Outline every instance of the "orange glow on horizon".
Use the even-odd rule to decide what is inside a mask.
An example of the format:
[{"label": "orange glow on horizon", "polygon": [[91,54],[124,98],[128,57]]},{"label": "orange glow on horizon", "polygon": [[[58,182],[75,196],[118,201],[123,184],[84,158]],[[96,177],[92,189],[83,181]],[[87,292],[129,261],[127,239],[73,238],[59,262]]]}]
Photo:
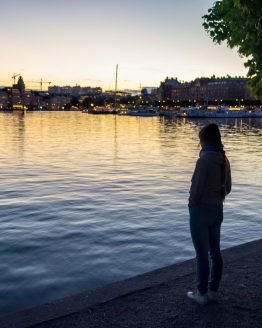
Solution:
[{"label": "orange glow on horizon", "polygon": [[[141,86],[157,86],[167,77],[176,77],[180,80],[189,81],[202,76],[246,75],[247,71],[243,64],[245,59],[240,58],[235,50],[228,49],[225,45],[214,45],[204,30],[201,18],[213,4],[213,0],[208,0],[201,6],[198,2],[191,0],[184,2],[174,0],[165,3],[155,2],[148,4],[146,0],[141,3],[137,0],[120,2],[102,0],[98,3],[92,3],[80,0],[73,2],[65,2],[60,0],[41,2],[29,0],[25,1],[14,0],[0,5],[2,14],[0,25],[5,32],[1,36],[2,43],[1,54],[1,68],[0,85],[11,86],[13,72],[20,73],[23,77],[27,87],[38,89],[37,85],[30,85],[26,81],[37,81],[41,78],[46,81],[52,81],[52,84],[61,86],[70,85],[90,86],[94,87],[99,86],[104,90],[114,89],[115,65],[119,64],[118,89],[137,89]],[[47,85],[42,87],[47,90]]]}]

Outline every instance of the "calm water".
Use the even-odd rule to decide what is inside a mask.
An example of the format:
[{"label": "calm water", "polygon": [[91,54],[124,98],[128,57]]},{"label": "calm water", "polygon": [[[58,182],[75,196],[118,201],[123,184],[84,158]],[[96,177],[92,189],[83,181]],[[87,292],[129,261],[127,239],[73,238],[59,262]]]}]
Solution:
[{"label": "calm water", "polygon": [[[0,313],[10,312],[105,284],[190,258],[194,255],[189,233],[187,203],[190,180],[199,151],[197,137],[198,129],[208,121],[159,118],[149,118],[98,116],[79,113],[29,113],[24,117],[8,114],[0,114],[0,216],[1,220],[0,257]],[[233,190],[225,205],[225,217],[222,232],[222,248],[261,238],[262,196],[262,120],[225,120],[218,121],[232,168]]]}]

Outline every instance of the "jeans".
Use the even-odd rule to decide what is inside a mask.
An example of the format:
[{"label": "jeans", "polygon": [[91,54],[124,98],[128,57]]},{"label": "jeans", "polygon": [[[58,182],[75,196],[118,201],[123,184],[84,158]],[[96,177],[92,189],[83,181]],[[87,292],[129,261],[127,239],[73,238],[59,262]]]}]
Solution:
[{"label": "jeans", "polygon": [[[213,291],[218,291],[223,269],[223,262],[220,250],[220,230],[223,219],[223,204],[201,204],[193,207],[189,207],[191,236],[196,253],[196,269],[197,287],[200,293],[204,294],[207,292],[208,288]],[[211,266],[211,272],[210,274],[209,261],[209,254],[210,252]],[[208,284],[209,275],[211,276]]]}]

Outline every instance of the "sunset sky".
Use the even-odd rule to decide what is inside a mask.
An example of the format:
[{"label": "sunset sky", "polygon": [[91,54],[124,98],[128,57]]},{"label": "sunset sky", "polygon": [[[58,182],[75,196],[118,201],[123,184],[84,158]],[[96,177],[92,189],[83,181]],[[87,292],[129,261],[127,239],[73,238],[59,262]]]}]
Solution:
[{"label": "sunset sky", "polygon": [[[0,17],[1,39],[0,66],[0,85],[11,85],[13,72],[20,73],[26,81],[38,81],[42,78],[57,85],[75,84],[96,86],[100,86],[106,89],[113,88],[115,66],[119,63],[119,88],[139,88],[139,85],[146,86],[157,86],[166,76],[177,77],[181,80],[190,80],[200,76],[223,75],[246,75],[246,70],[243,65],[244,60],[240,58],[235,50],[228,49],[225,45],[214,45],[202,26],[202,17],[213,4],[212,0],[75,0],[0,0]],[[27,82],[25,86],[38,88],[37,84]]]}]

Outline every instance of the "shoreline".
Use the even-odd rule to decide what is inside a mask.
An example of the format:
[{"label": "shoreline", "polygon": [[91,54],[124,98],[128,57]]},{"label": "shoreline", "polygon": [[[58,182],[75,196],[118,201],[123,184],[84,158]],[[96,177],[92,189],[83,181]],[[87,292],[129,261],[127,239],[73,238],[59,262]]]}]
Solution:
[{"label": "shoreline", "polygon": [[[119,322],[115,327],[138,327],[141,323],[141,327],[174,327],[175,320],[178,327],[187,327],[190,323],[185,322],[194,318],[186,314],[188,309],[196,309],[200,306],[187,301],[185,292],[194,286],[195,262],[191,259],[130,278],[101,287],[35,307],[0,317],[0,328],[51,327],[107,327],[114,327],[113,322]],[[214,307],[219,314],[219,309],[224,306],[228,309],[233,306],[237,313],[229,313],[227,321],[223,317],[224,327],[245,327],[246,320],[255,327],[261,317],[258,307],[262,305],[261,294],[261,285],[258,280],[262,272],[261,264],[262,260],[262,239],[229,248],[222,251],[225,267],[223,279],[221,286],[222,304],[201,307],[201,311],[195,311],[195,316],[199,312],[203,312],[204,307],[214,313]],[[158,316],[151,322],[147,312],[153,310],[156,305],[160,308]],[[243,292],[246,299],[250,293],[249,307],[244,306],[241,296]],[[236,302],[223,303],[229,300],[232,294],[236,298]],[[211,320],[209,311],[204,310],[205,315]],[[226,288],[230,281],[236,285]],[[172,303],[172,311],[166,311]],[[245,320],[238,317],[244,313]],[[250,288],[250,284],[255,284],[256,288]],[[165,322],[165,324],[156,324],[157,321]],[[202,320],[203,328],[207,319]],[[178,322],[182,318],[185,325]],[[202,325],[193,325],[193,327],[202,327]],[[115,310],[123,308],[124,312]],[[241,322],[236,323],[237,317]],[[214,324],[210,327],[219,327]],[[228,322],[231,317],[232,321]]]}]

